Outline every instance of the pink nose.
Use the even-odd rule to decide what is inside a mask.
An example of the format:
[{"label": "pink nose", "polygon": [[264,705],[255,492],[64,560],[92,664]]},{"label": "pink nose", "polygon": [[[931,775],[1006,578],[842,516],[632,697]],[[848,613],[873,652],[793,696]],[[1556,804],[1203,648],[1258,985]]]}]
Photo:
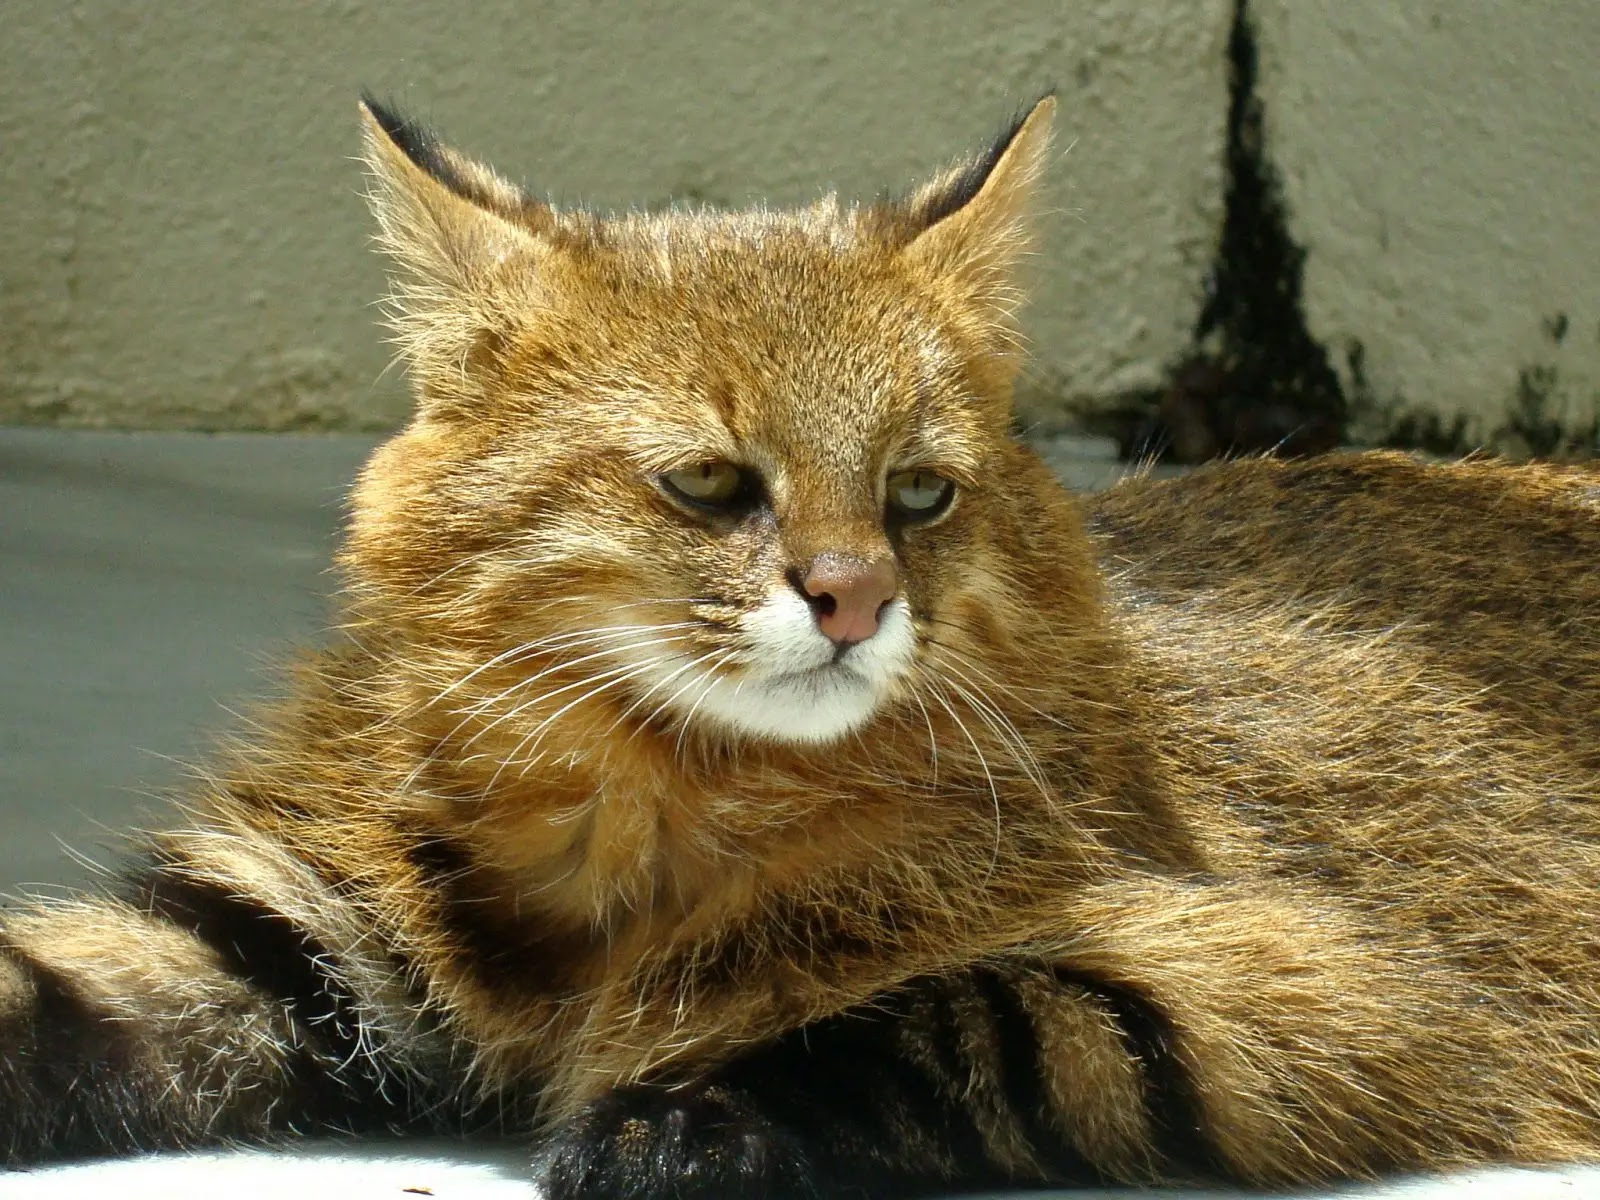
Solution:
[{"label": "pink nose", "polygon": [[882,609],[893,599],[897,590],[897,574],[893,559],[885,558],[870,561],[846,555],[826,553],[815,558],[799,582],[800,590],[813,610],[821,632],[839,646],[847,646],[864,641],[876,634]]}]

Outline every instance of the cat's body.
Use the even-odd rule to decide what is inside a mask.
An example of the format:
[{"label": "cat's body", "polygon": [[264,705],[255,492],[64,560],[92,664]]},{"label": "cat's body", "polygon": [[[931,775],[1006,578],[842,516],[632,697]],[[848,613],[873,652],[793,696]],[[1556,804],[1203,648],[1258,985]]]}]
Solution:
[{"label": "cat's body", "polygon": [[123,904],[93,900],[8,915],[0,952],[0,1147],[15,1157],[384,1122],[536,1128],[553,1196],[805,1195],[855,1183],[876,1194],[974,1182],[1227,1176],[1281,1182],[1459,1163],[1600,1158],[1600,473],[1479,463],[1428,468],[1400,455],[1222,463],[1169,483],[1129,481],[1090,503],[1069,497],[1005,430],[1013,365],[1006,272],[1049,113],[1044,105],[988,155],[896,205],[734,217],[560,218],[380,110],[370,130],[380,218],[407,275],[398,319],[420,387],[420,418],[374,459],[357,490],[348,548],[350,641],[305,666],[292,704],[218,771],[186,827],[157,837]]}]

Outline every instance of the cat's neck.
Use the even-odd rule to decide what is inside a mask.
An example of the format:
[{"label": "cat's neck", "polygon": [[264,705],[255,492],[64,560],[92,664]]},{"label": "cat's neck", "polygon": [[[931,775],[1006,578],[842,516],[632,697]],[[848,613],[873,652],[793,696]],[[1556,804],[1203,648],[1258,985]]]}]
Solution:
[{"label": "cat's neck", "polygon": [[[538,900],[538,907],[588,925],[613,925],[620,915],[657,914],[663,921],[716,920],[718,909],[741,906],[749,895],[843,866],[853,847],[865,857],[907,840],[914,820],[925,834],[939,819],[937,801],[989,787],[981,772],[959,772],[953,752],[939,765],[925,741],[907,753],[906,731],[892,721],[877,722],[842,744],[808,749],[713,741],[664,726],[595,733],[596,715],[571,713],[554,723],[550,732],[561,751],[505,772],[489,759],[437,759],[411,782],[435,815],[464,832],[481,863]],[[992,770],[1003,793],[1020,772],[1002,768],[998,759]],[[958,736],[941,721],[933,727],[947,742]]]}]

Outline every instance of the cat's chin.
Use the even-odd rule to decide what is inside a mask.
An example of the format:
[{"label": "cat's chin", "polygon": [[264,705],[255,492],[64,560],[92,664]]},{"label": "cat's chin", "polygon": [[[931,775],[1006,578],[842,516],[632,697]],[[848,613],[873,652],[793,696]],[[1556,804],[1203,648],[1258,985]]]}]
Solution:
[{"label": "cat's chin", "polygon": [[803,672],[766,677],[748,676],[738,681],[722,680],[711,688],[688,719],[743,737],[799,744],[819,744],[838,740],[866,723],[878,710],[884,699],[884,690],[848,667],[830,665]]}]

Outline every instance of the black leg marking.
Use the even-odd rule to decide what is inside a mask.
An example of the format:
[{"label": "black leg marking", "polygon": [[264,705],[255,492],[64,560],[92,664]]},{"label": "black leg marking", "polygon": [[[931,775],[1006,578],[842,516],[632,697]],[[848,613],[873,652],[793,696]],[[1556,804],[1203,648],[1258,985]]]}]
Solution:
[{"label": "black leg marking", "polygon": [[329,1058],[356,1066],[366,1062],[355,998],[339,978],[333,954],[276,910],[256,900],[236,893],[219,883],[188,874],[179,864],[159,861],[136,883],[130,900],[146,911],[194,934],[220,954],[225,970],[287,1005]]},{"label": "black leg marking", "polygon": [[815,1023],[730,1063],[705,1081],[674,1089],[666,1086],[622,1088],[596,1104],[546,1146],[540,1159],[548,1200],[832,1200],[836,1197],[897,1198],[946,1194],[954,1187],[1003,1186],[1010,1181],[988,1158],[986,1143],[964,1098],[971,1075],[943,980],[920,980],[873,1006]]},{"label": "black leg marking", "polygon": [[242,1109],[234,1108],[203,1089],[185,1088],[177,1077],[147,1061],[148,1041],[165,1031],[152,1029],[147,1021],[106,1009],[83,991],[67,971],[55,969],[13,941],[0,937],[0,955],[21,970],[32,993],[32,1004],[10,1008],[0,1027],[0,1166],[71,1157],[189,1145],[238,1138],[262,1139],[276,1130],[288,1130],[306,1109],[302,1089],[292,1077],[260,1078],[274,1093],[249,1095]]},{"label": "black leg marking", "polygon": [[[116,1031],[68,978],[0,934],[0,954],[21,970],[34,994],[29,1011],[12,1013],[0,1026],[6,1044],[0,1045],[0,1164],[32,1162],[47,1154],[69,1156],[134,1145],[141,1130],[128,1128],[126,1142],[109,1144],[100,1131],[123,1093],[115,1084],[115,1065],[127,1055],[125,1045],[119,1045]],[[85,1079],[85,1064],[92,1064],[89,1079]]]},{"label": "black leg marking", "polygon": [[1223,1174],[1220,1155],[1206,1134],[1202,1106],[1192,1078],[1176,1054],[1172,1021],[1155,1003],[1132,988],[1065,970],[1054,972],[1060,982],[1081,988],[1100,999],[1110,1012],[1132,1056],[1138,1061],[1142,1075],[1145,1106],[1159,1150],[1174,1167],[1208,1177]]},{"label": "black leg marking", "polygon": [[1049,1119],[1053,1103],[1045,1082],[1041,1048],[1036,1027],[1013,983],[996,972],[981,969],[973,974],[974,983],[993,1017],[997,1054],[996,1073],[1010,1112],[1041,1163],[1050,1174],[1052,1182],[1096,1185],[1106,1180]]},{"label": "black leg marking", "polygon": [[[841,1165],[834,1172],[846,1181],[867,1174],[901,1180],[925,1179],[930,1186],[953,1179],[998,1179],[971,1111],[961,1102],[970,1071],[961,1058],[953,1027],[944,1035],[946,1060],[929,1070],[908,1043],[921,1041],[924,1052],[937,1034],[931,1002],[942,989],[936,980],[918,982],[873,1010],[842,1014],[789,1034],[771,1046],[724,1069],[724,1078],[753,1093],[766,1094],[769,1111],[820,1149],[822,1159]],[[947,1170],[936,1169],[941,1158],[950,1164]]]},{"label": "black leg marking", "polygon": [[[973,1073],[973,1066],[961,1048],[961,1023],[950,994],[950,986],[944,980],[929,980],[924,988],[929,1008],[927,1033],[930,1050],[948,1092],[955,1096],[965,1095]],[[946,1105],[951,1109],[949,1121],[950,1146],[956,1163],[964,1168],[962,1174],[977,1177],[993,1172],[985,1142],[970,1108],[951,1100]]]},{"label": "black leg marking", "polygon": [[551,929],[547,923],[513,920],[496,901],[501,898],[505,886],[483,878],[468,848],[451,835],[417,829],[407,854],[437,902],[437,919],[459,950],[459,957],[485,989],[517,996],[529,994],[559,995],[572,992],[576,985],[570,964],[587,961],[595,936],[590,930],[570,931]]},{"label": "black leg marking", "polygon": [[823,1182],[802,1139],[770,1120],[756,1097],[718,1084],[697,1084],[678,1089],[643,1085],[618,1089],[594,1104],[573,1124],[544,1147],[535,1162],[547,1200],[821,1200],[834,1194]]}]

